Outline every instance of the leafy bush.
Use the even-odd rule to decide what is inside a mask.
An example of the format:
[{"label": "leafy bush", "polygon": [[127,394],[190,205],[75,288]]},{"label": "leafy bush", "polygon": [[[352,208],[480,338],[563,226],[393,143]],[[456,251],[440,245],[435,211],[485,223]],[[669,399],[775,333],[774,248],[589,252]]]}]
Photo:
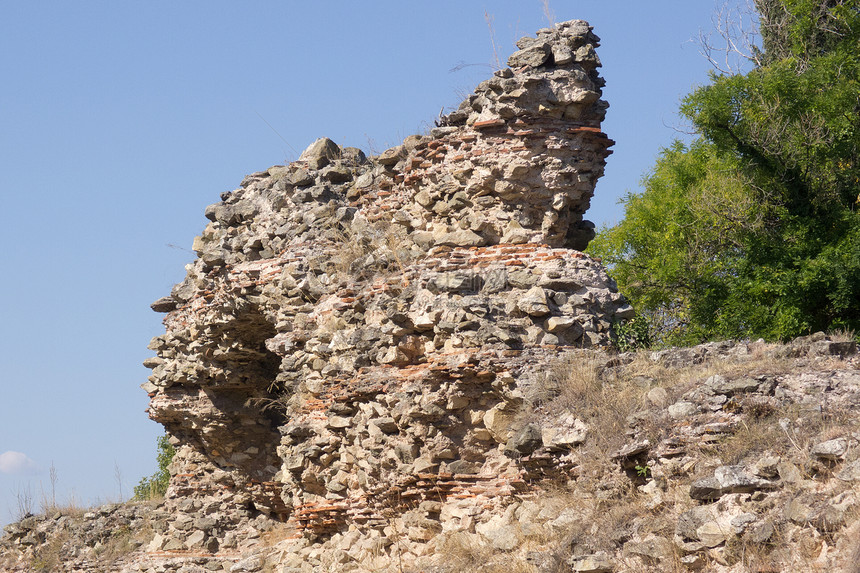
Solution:
[{"label": "leafy bush", "polygon": [[134,487],[134,499],[139,500],[143,500],[156,499],[164,496],[168,486],[170,475],[168,470],[168,466],[172,460],[175,453],[174,447],[170,444],[168,434],[159,437],[157,441],[157,459],[158,469],[153,475],[143,478],[138,485]]},{"label": "leafy bush", "polygon": [[681,110],[701,136],[689,146],[676,143],[661,154],[652,172],[643,180],[644,191],[625,197],[625,218],[615,227],[603,229],[588,250],[604,259],[620,288],[640,314],[648,318],[655,344],[690,344],[717,338],[759,338],[782,340],[817,331],[860,328],[860,146],[860,51],[860,0],[756,0],[764,40],[759,66],[746,74],[712,76],[712,82],[685,97]]},{"label": "leafy bush", "polygon": [[649,348],[651,345],[651,341],[649,323],[645,317],[638,315],[630,320],[619,322],[614,325],[614,329],[616,337],[616,346],[622,352],[626,352]]}]

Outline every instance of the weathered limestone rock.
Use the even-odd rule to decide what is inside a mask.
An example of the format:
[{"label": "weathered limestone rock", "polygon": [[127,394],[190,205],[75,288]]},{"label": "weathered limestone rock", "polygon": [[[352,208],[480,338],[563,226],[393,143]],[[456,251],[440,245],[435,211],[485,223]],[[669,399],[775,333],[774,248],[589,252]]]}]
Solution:
[{"label": "weathered limestone rock", "polygon": [[848,439],[843,438],[839,438],[830,440],[814,445],[811,450],[812,455],[825,460],[839,460],[844,458],[848,451],[849,447]]},{"label": "weathered limestone rock", "polygon": [[694,403],[687,401],[680,401],[667,407],[669,415],[673,418],[677,419],[690,417],[696,413],[698,409]]},{"label": "weathered limestone rock", "polygon": [[598,554],[573,557],[568,561],[572,571],[579,573],[610,573],[615,570],[611,562],[606,555]]},{"label": "weathered limestone rock", "polygon": [[698,480],[691,485],[690,492],[690,497],[699,500],[715,500],[728,493],[746,493],[761,490],[773,489],[775,485],[771,482],[751,475],[741,466],[721,466],[715,470],[714,477]]},{"label": "weathered limestone rock", "polygon": [[545,424],[541,429],[541,434],[543,445],[550,449],[569,449],[584,442],[587,436],[588,428],[582,421],[568,414],[553,422]]},{"label": "weathered limestone rock", "polygon": [[328,165],[332,160],[340,158],[342,154],[341,148],[331,140],[327,138],[320,138],[303,151],[298,160],[307,162],[310,168],[318,171]]}]

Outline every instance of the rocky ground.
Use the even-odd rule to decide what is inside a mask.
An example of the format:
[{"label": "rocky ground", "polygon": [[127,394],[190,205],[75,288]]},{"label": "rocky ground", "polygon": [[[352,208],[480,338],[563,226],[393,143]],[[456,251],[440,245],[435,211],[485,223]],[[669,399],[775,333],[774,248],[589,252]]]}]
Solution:
[{"label": "rocky ground", "polygon": [[[28,517],[8,527],[0,545],[2,571],[437,571],[735,571],[857,571],[860,532],[858,404],[860,400],[860,363],[854,342],[819,334],[784,345],[726,342],[658,352],[616,353],[590,350],[572,351],[547,367],[544,385],[535,389],[534,406],[513,449],[531,439],[539,446],[521,459],[529,470],[523,477],[527,487],[484,512],[450,497],[438,502],[422,501],[379,530],[354,526],[322,537],[261,515],[244,524],[237,547],[212,552],[184,547],[157,548],[170,520],[162,505],[113,505],[69,515],[62,512]],[[191,535],[212,525],[198,521],[186,524]],[[211,522],[219,520],[223,507],[211,510]],[[561,459],[549,452],[563,448]]]}]

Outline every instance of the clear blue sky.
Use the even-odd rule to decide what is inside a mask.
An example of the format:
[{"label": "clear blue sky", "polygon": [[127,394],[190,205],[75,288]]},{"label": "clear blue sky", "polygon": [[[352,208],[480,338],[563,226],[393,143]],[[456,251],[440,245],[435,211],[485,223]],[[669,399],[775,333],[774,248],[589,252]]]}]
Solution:
[{"label": "clear blue sky", "polygon": [[[30,487],[37,506],[41,487],[50,490],[48,467],[56,467],[58,502],[74,497],[82,504],[121,496],[114,469],[119,468],[125,498],[139,479],[155,470],[155,439],[161,428],[145,417],[146,395],[139,387],[149,373],[142,365],[150,338],[162,332],[161,318],[147,306],[183,278],[192,240],[205,227],[204,208],[224,191],[236,188],[244,175],[292,159],[317,137],[327,136],[342,144],[380,151],[429,125],[442,107],[453,107],[492,71],[493,51],[485,11],[491,15],[501,60],[506,60],[517,38],[547,25],[540,0],[402,2],[150,1],[145,2],[0,0],[0,195],[2,202],[0,269],[0,524],[16,511],[15,491]],[[694,85],[707,83],[709,67],[690,40],[709,27],[716,0],[670,1],[551,0],[556,20],[588,19],[600,37],[606,99],[612,104],[603,129],[617,142],[588,217],[600,224],[621,218],[617,198],[636,188],[660,149],[678,136],[677,103]]]}]

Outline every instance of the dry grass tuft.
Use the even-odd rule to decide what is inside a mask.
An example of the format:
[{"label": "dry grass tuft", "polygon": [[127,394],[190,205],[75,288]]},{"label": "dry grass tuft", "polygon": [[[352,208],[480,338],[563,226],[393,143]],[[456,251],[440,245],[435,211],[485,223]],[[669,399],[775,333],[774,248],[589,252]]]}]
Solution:
[{"label": "dry grass tuft", "polygon": [[756,457],[764,452],[769,451],[781,456],[789,454],[792,448],[790,436],[780,427],[778,415],[769,415],[761,417],[746,416],[735,432],[731,434],[715,445],[714,453],[724,465],[738,465],[745,461],[752,461]]},{"label": "dry grass tuft", "polygon": [[635,354],[626,364],[607,366],[606,357],[589,351],[573,351],[563,356],[549,368],[541,393],[546,397],[539,410],[549,419],[567,411],[580,419],[591,429],[586,442],[578,451],[583,474],[596,475],[613,470],[618,465],[610,459],[611,455],[630,441],[629,431],[634,424],[653,442],[662,438],[666,430],[664,408],[656,407],[648,400],[648,392],[659,387],[666,391],[666,404],[670,404],[705,378],[722,370],[721,365],[709,361],[683,366],[670,366],[651,359],[650,352],[642,351]]},{"label": "dry grass tuft", "polygon": [[377,277],[387,277],[397,274],[403,275],[416,255],[397,226],[383,223],[371,224],[360,219],[349,222],[340,223],[324,231],[323,236],[330,244],[323,256],[309,261],[310,267],[324,272],[332,278],[347,283],[357,280],[371,280]]},{"label": "dry grass tuft", "polygon": [[140,545],[134,542],[140,534],[144,533],[140,531],[133,531],[127,526],[122,526],[111,531],[110,536],[102,545],[102,547],[98,552],[99,559],[103,562],[110,563],[134,551]]},{"label": "dry grass tuft", "polygon": [[835,342],[845,342],[858,341],[858,337],[856,332],[851,329],[839,329],[827,333],[828,337]]},{"label": "dry grass tuft", "polygon": [[48,542],[43,544],[35,551],[32,559],[30,565],[35,571],[44,572],[51,572],[56,570],[63,562],[63,549],[65,545],[69,540],[69,536],[65,531],[52,537]]},{"label": "dry grass tuft", "polygon": [[636,383],[628,379],[612,379],[606,376],[607,371],[597,357],[592,353],[572,352],[551,367],[552,384],[556,386],[555,397],[543,406],[549,416],[555,416],[564,411],[572,413],[592,428],[599,428],[600,432],[591,432],[588,445],[598,452],[588,453],[605,453],[623,446],[627,427],[627,418],[642,403],[642,392]]},{"label": "dry grass tuft", "polygon": [[[657,387],[665,390],[665,403],[669,405],[716,373],[728,378],[781,375],[796,368],[796,358],[776,357],[766,345],[753,345],[750,354],[737,357],[693,360],[680,365],[652,359],[651,352],[639,351],[625,364],[610,367],[599,355],[585,351],[567,353],[549,368],[542,392],[547,398],[539,408],[548,418],[569,411],[592,428],[581,457],[605,469],[610,467],[608,456],[630,441],[629,432],[633,425],[653,443],[665,437],[667,427],[664,409],[649,402],[648,393]],[[784,455],[792,449],[808,450],[810,440],[830,439],[825,435],[844,435],[851,416],[835,411],[827,411],[818,416],[798,411],[796,407],[778,407],[774,401],[762,396],[744,396],[735,398],[726,406],[727,410],[742,413],[742,422],[737,431],[717,446],[717,452],[724,463],[736,463],[769,449]],[[803,419],[803,425],[788,432],[780,426],[779,420]],[[829,360],[823,359],[817,367],[828,368]],[[826,434],[826,427],[836,428]]]},{"label": "dry grass tuft", "polygon": [[500,553],[482,540],[477,535],[464,532],[457,532],[447,536],[437,549],[437,553],[445,556],[445,563],[442,570],[451,573],[465,571],[480,573],[540,573],[544,571],[548,573],[554,573],[554,570],[539,569],[534,565],[520,558],[504,553]]}]

